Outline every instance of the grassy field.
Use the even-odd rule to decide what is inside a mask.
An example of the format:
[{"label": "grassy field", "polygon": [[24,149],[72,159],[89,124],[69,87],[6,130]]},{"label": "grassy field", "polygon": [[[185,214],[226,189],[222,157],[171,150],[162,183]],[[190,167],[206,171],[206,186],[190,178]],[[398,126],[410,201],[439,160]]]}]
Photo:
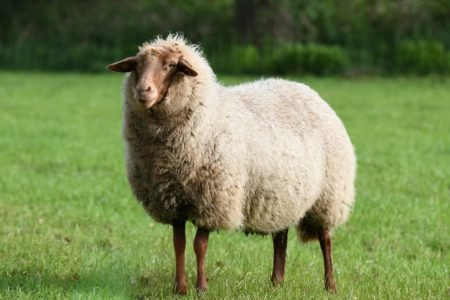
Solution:
[{"label": "grassy field", "polygon": [[[123,145],[121,137],[121,110],[120,87],[122,79],[119,75],[35,74],[0,72],[0,299],[147,299],[170,298],[174,271],[174,258],[171,241],[171,228],[152,221],[132,197],[124,173]],[[286,282],[281,288],[273,288],[269,282],[272,258],[271,238],[256,236],[246,237],[241,233],[223,232],[212,234],[207,259],[207,268],[210,289],[203,299],[446,299],[450,299],[450,79],[429,78],[419,79],[327,79],[305,78],[301,80],[317,90],[335,109],[346,125],[356,147],[359,164],[357,184],[357,201],[350,221],[334,234],[334,257],[338,294],[332,297],[323,291],[322,258],[318,243],[299,244],[293,230],[289,234]],[[195,258],[192,248],[194,228],[188,225],[187,267],[191,289],[186,299],[197,299],[192,287],[195,282]],[[221,78],[225,83],[237,83],[251,78]]]}]

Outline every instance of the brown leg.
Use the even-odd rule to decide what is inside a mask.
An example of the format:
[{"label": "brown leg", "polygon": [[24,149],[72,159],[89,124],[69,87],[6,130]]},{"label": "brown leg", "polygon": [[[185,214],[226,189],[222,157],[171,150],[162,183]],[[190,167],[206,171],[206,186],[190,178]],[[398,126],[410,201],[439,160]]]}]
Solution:
[{"label": "brown leg", "polygon": [[284,280],[286,251],[287,245],[288,229],[272,234],[273,244],[274,249],[273,266],[273,270],[271,280],[274,286],[280,285]]},{"label": "brown leg", "polygon": [[325,289],[332,293],[336,293],[336,284],[333,276],[332,255],[332,242],[329,233],[328,229],[323,229],[323,228],[319,230],[318,237],[323,256],[324,261],[325,277]]},{"label": "brown leg", "polygon": [[174,289],[174,293],[184,295],[187,293],[187,287],[188,289],[185,271],[185,248],[186,244],[185,229],[185,222],[178,222],[173,224],[173,243],[175,252],[176,264],[176,271]]},{"label": "brown leg", "polygon": [[208,244],[209,230],[202,228],[198,228],[194,241],[194,250],[196,255],[197,263],[197,277],[196,288],[198,292],[204,292],[208,289],[205,268],[205,258]]}]

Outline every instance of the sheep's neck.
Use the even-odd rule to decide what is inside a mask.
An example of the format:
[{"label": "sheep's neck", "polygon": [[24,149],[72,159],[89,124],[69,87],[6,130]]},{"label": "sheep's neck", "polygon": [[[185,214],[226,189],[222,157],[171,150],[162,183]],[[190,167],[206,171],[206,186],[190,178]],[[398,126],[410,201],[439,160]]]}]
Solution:
[{"label": "sheep's neck", "polygon": [[134,111],[129,114],[126,120],[124,136],[131,145],[140,148],[144,147],[147,153],[156,155],[155,151],[159,149],[171,149],[175,153],[179,153],[181,148],[184,152],[188,152],[191,147],[197,153],[201,152],[205,145],[208,145],[213,137],[211,133],[213,127],[211,123],[215,121],[209,112],[202,111],[209,108],[199,104],[195,109],[191,108],[186,108],[186,110],[169,120],[160,120],[155,118],[149,113],[145,114]]}]

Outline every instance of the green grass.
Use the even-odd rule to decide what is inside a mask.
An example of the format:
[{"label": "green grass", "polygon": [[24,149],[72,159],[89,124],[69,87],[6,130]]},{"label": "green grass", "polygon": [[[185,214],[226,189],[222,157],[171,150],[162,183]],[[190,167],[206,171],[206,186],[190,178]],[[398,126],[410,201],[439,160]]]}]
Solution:
[{"label": "green grass", "polygon": [[[170,227],[153,222],[133,198],[125,178],[121,126],[120,75],[100,75],[22,73],[0,72],[0,299],[141,299],[170,298],[174,269]],[[334,264],[339,293],[333,297],[323,291],[322,258],[318,243],[299,244],[293,230],[289,234],[286,282],[281,288],[272,288],[269,282],[272,257],[271,238],[257,236],[245,237],[242,233],[224,232],[211,235],[207,263],[210,290],[202,299],[292,299],[296,298],[365,299],[443,299],[450,297],[450,211],[450,79],[435,78],[393,79],[366,78],[357,80],[306,78],[302,80],[317,90],[335,109],[344,121],[355,145],[358,157],[357,202],[349,222],[336,231],[334,238]],[[195,282],[194,256],[192,246],[194,227],[188,226],[187,267],[190,286]],[[222,78],[227,83],[241,82],[244,78]],[[197,299],[192,287],[186,299]]]}]

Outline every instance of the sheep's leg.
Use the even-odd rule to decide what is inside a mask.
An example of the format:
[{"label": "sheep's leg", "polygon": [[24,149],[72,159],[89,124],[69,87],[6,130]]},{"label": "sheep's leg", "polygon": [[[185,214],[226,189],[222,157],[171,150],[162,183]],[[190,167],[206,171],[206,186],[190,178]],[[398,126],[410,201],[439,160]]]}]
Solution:
[{"label": "sheep's leg", "polygon": [[325,277],[325,289],[333,293],[337,292],[336,285],[333,274],[332,257],[332,242],[329,233],[328,229],[321,228],[318,233],[318,237],[323,256],[324,261]]},{"label": "sheep's leg", "polygon": [[274,286],[279,286],[284,280],[286,251],[287,245],[288,229],[272,234],[273,244],[274,249],[273,264],[273,270],[271,280]]},{"label": "sheep's leg", "polygon": [[178,222],[173,224],[173,241],[175,253],[176,263],[176,271],[174,289],[174,293],[183,295],[187,293],[188,286],[187,283],[185,271],[185,248],[186,244],[185,229],[185,222]]},{"label": "sheep's leg", "polygon": [[203,292],[207,290],[207,282],[205,268],[205,258],[207,249],[209,233],[208,229],[198,227],[196,235],[194,241],[194,249],[197,261],[197,277],[196,288],[198,292]]}]

